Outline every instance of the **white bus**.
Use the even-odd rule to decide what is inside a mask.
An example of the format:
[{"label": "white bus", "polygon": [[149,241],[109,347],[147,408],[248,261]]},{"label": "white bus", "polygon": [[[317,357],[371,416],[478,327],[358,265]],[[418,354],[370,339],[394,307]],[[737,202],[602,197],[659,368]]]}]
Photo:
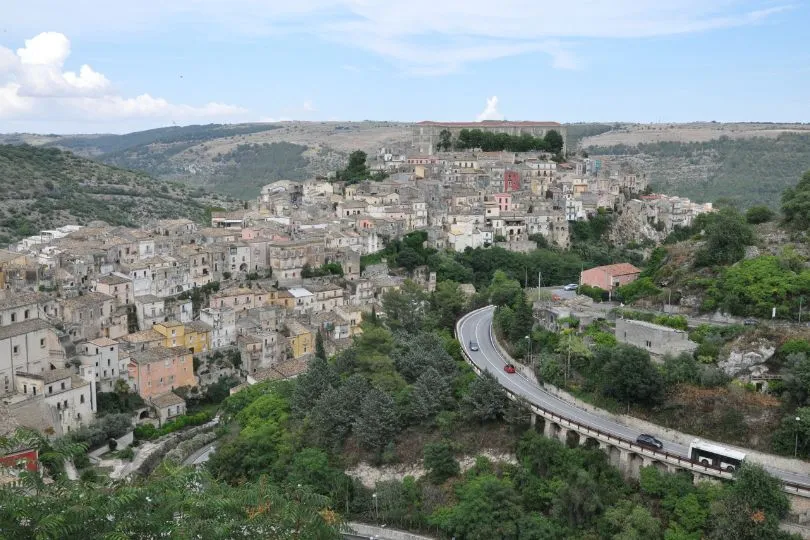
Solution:
[{"label": "white bus", "polygon": [[712,466],[728,472],[734,472],[739,468],[746,456],[744,453],[714,444],[695,439],[690,445],[689,450],[689,458],[693,461],[697,462],[703,465]]}]

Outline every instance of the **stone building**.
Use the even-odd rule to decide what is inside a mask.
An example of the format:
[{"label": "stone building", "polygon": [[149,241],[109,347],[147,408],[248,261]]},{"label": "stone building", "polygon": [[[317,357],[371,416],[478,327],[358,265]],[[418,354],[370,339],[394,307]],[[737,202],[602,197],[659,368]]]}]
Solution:
[{"label": "stone building", "polygon": [[620,318],[616,320],[615,333],[617,340],[622,343],[626,343],[646,350],[654,355],[662,356],[666,354],[677,355],[684,352],[691,353],[698,348],[698,344],[688,339],[688,332],[647,322]]}]

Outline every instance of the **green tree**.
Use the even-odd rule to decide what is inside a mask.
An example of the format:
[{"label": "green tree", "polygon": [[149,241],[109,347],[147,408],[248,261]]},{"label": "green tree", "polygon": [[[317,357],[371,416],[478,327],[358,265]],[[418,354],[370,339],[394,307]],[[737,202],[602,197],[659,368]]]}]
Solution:
[{"label": "green tree", "polygon": [[774,217],[774,212],[769,207],[762,205],[757,205],[749,208],[746,212],[746,221],[750,224],[759,224],[771,221]]},{"label": "green tree", "polygon": [[367,154],[357,149],[350,154],[348,163],[345,169],[337,171],[336,179],[345,182],[350,185],[369,179],[371,175],[366,162],[367,158]]},{"label": "green tree", "polygon": [[711,539],[722,540],[740,540],[770,538],[789,538],[790,536],[779,531],[779,523],[787,514],[790,508],[788,498],[782,490],[779,480],[771,476],[759,465],[745,463],[735,474],[735,482],[729,485],[712,515],[712,528],[707,536]]},{"label": "green tree", "polygon": [[562,151],[564,144],[564,140],[562,136],[558,131],[554,130],[549,130],[546,134],[543,139],[544,146],[546,151],[556,154],[560,153]]},{"label": "green tree", "polygon": [[796,186],[787,188],[783,193],[782,198],[782,212],[784,216],[785,223],[795,229],[804,230],[810,227],[810,171],[804,173],[800,180]]},{"label": "green tree", "polygon": [[639,299],[657,296],[663,292],[655,285],[650,277],[641,277],[634,281],[618,288],[617,293],[624,303],[630,304]]},{"label": "green tree", "polygon": [[354,432],[363,446],[379,453],[392,438],[398,430],[398,420],[394,401],[389,395],[376,389],[372,389],[363,397],[359,415],[356,419],[353,426]]},{"label": "green tree", "polygon": [[396,265],[405,269],[411,272],[418,266],[424,263],[422,256],[414,249],[410,247],[405,247],[397,254],[396,261]]},{"label": "green tree", "polygon": [[594,361],[601,366],[601,387],[602,393],[625,403],[637,403],[648,406],[660,403],[663,399],[664,385],[661,375],[652,363],[649,355],[646,351],[630,345],[621,344],[613,348],[599,350]]},{"label": "green tree", "polygon": [[439,151],[449,151],[452,147],[452,136],[449,130],[443,129],[439,134],[439,141],[436,146]]},{"label": "green tree", "polygon": [[435,484],[440,484],[449,478],[458,475],[460,471],[460,467],[453,455],[452,449],[449,443],[445,442],[426,444],[423,449],[424,465],[428,472],[429,479]]},{"label": "green tree", "polygon": [[646,508],[628,500],[624,500],[606,510],[603,519],[603,528],[609,537],[615,540],[646,540],[660,537],[660,523]]},{"label": "green tree", "polygon": [[585,470],[578,470],[568,480],[566,484],[560,491],[553,505],[553,515],[573,528],[578,528],[586,525],[596,518],[603,510],[604,506],[599,494],[598,486],[592,477]]},{"label": "green tree", "polygon": [[457,487],[456,492],[458,503],[441,509],[431,516],[430,521],[447,534],[471,540],[516,539],[521,538],[519,526],[524,514],[520,505],[520,498],[509,481],[490,475],[481,475],[470,479]]},{"label": "green tree", "polygon": [[316,335],[316,357],[326,360],[327,358],[322,331],[319,329]]},{"label": "green tree", "polygon": [[439,412],[453,403],[452,390],[447,380],[437,371],[430,366],[417,380],[413,387],[411,398],[411,409],[413,417],[423,422],[431,418]]},{"label": "green tree", "polygon": [[338,386],[339,378],[333,367],[329,364],[323,356],[316,355],[311,362],[308,370],[297,378],[296,384],[292,398],[292,409],[298,413],[309,411],[328,388]]},{"label": "green tree", "polygon": [[384,294],[382,302],[387,324],[393,329],[402,329],[413,334],[422,327],[430,304],[428,295],[415,283],[407,279],[399,290],[393,290]]},{"label": "green tree", "polygon": [[745,247],[753,243],[754,237],[752,230],[743,217],[735,208],[724,208],[718,212],[714,213],[705,230],[706,243],[705,247],[699,250],[696,255],[696,265],[700,266],[723,265],[733,264],[743,258],[745,251]]},{"label": "green tree", "polygon": [[475,419],[482,423],[503,418],[505,412],[508,404],[508,399],[502,388],[494,376],[487,372],[470,383],[468,392],[463,399],[463,405],[466,413],[470,418]]},{"label": "green tree", "polygon": [[467,301],[459,286],[459,283],[452,281],[439,281],[430,299],[430,310],[433,318],[436,322],[436,326],[440,328],[453,328],[456,321],[460,318],[464,311]]}]

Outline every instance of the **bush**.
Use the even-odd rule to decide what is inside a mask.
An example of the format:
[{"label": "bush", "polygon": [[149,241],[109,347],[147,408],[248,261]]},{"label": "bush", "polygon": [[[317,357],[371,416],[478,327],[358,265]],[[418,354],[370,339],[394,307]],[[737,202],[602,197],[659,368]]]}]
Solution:
[{"label": "bush", "polygon": [[192,415],[185,415],[165,424],[161,428],[156,428],[151,424],[143,424],[136,427],[135,434],[135,439],[152,440],[187,427],[201,425],[211,420],[212,416],[210,412],[203,411]]},{"label": "bush", "polygon": [[124,413],[119,414],[109,414],[100,418],[92,424],[81,428],[75,432],[70,437],[70,441],[78,443],[86,443],[90,450],[98,448],[108,443],[109,439],[116,439],[129,432],[132,428],[131,415]]},{"label": "bush", "polygon": [[746,213],[746,221],[750,224],[758,224],[768,222],[772,220],[774,216],[774,212],[767,206],[759,205],[761,206],[753,206],[748,209]]},{"label": "bush", "polygon": [[609,298],[609,292],[603,289],[598,287],[594,287],[587,285],[581,285],[578,289],[578,293],[589,297],[596,302],[607,301]]},{"label": "bush", "polygon": [[118,454],[121,459],[124,459],[128,461],[132,461],[134,458],[135,453],[132,447],[127,447],[122,450]]},{"label": "bush", "polygon": [[459,463],[455,460],[449,443],[443,442],[439,443],[426,444],[424,448],[424,463],[425,467],[429,472],[429,477],[432,483],[440,484],[449,478],[457,475],[460,471]]}]

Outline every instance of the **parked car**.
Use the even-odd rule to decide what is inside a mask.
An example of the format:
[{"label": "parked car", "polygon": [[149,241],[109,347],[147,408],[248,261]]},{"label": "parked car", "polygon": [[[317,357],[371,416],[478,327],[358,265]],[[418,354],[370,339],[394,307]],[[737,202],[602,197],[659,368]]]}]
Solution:
[{"label": "parked car", "polygon": [[477,342],[473,341],[470,341],[469,343],[469,347],[471,351],[477,351],[479,350],[479,346]]},{"label": "parked car", "polygon": [[510,374],[514,374],[516,371],[516,370],[513,364],[506,364],[504,367],[504,371]]},{"label": "parked car", "polygon": [[563,289],[567,291],[574,291],[578,289],[579,285],[575,283],[571,283],[564,286]]},{"label": "parked car", "polygon": [[756,326],[758,323],[759,322],[755,319],[751,318],[744,320],[744,325],[747,326]]},{"label": "parked car", "polygon": [[636,438],[636,443],[645,446],[652,447],[658,449],[663,449],[663,443],[659,440],[653,436],[648,434],[641,434]]}]

